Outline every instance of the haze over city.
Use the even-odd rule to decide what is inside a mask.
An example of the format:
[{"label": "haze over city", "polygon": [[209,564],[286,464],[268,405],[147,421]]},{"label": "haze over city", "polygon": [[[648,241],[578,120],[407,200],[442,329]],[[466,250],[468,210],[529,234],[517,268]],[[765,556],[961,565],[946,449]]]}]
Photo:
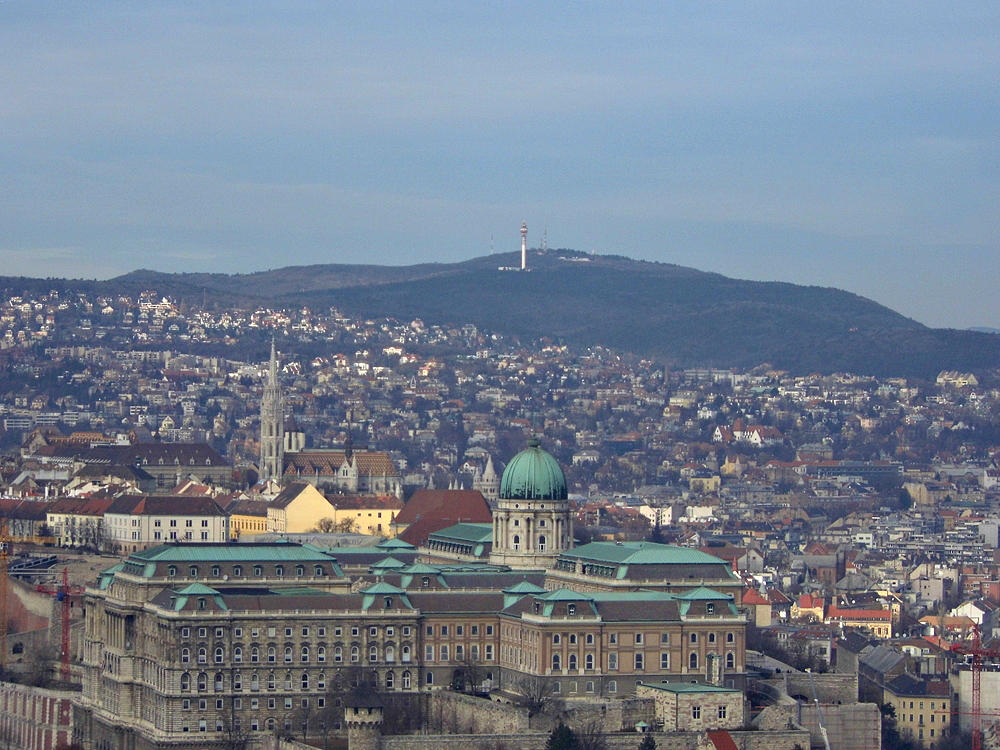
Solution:
[{"label": "haze over city", "polygon": [[0,42],[3,46],[0,161],[0,255],[8,275],[110,277],[140,267],[169,271],[249,271],[294,264],[454,261],[490,252],[518,250],[520,221],[529,222],[529,244],[562,247],[682,264],[731,276],[840,287],[870,297],[930,326],[1000,326],[996,268],[1000,57],[997,53],[998,10],[984,3],[713,6],[709,4],[434,4],[250,3],[0,3]]}]

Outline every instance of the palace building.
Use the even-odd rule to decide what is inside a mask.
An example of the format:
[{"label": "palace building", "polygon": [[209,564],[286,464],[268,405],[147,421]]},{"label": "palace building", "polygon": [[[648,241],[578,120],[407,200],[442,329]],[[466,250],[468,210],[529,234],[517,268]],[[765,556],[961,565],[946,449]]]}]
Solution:
[{"label": "palace building", "polygon": [[554,694],[569,697],[633,697],[640,683],[697,683],[739,690],[745,683],[745,619],[738,611],[740,584],[725,562],[695,551],[665,545],[597,543],[574,548],[565,483],[560,466],[534,442],[509,463],[502,479],[496,517],[489,524],[461,524],[432,533],[420,550],[397,538],[364,548],[324,548],[291,542],[198,544],[173,543],[136,552],[105,572],[86,590],[82,693],[76,707],[76,739],[92,750],[204,747],[246,732],[255,747],[269,733],[298,726],[304,714],[327,711],[330,686],[348,675],[385,693],[453,689],[502,692],[515,697],[528,681],[545,681]]}]

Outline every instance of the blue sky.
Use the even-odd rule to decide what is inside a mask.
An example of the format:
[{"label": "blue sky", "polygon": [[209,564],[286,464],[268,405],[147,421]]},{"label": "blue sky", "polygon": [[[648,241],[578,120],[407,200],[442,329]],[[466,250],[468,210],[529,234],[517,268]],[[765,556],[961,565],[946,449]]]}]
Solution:
[{"label": "blue sky", "polygon": [[738,277],[837,286],[875,299],[931,326],[1000,326],[1000,5],[980,3],[611,3],[61,2],[2,0],[0,9],[0,256],[9,275],[108,277],[137,268],[233,272],[319,262],[395,264],[457,260],[518,247],[521,220],[529,224],[529,244],[563,247],[676,263]]}]

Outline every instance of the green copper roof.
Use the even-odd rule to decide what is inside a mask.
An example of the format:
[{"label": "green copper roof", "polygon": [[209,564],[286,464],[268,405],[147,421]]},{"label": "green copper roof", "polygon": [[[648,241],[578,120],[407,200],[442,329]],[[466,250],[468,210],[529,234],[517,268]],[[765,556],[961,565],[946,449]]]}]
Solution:
[{"label": "green copper roof", "polygon": [[429,534],[430,538],[480,543],[492,541],[492,523],[459,523]]},{"label": "green copper roof", "polygon": [[712,564],[729,566],[725,561],[695,549],[651,542],[592,542],[563,552],[561,556],[601,562],[620,564]]},{"label": "green copper roof", "polygon": [[535,598],[551,602],[558,601],[592,601],[593,597],[589,594],[579,592],[566,588],[562,588],[542,594]]},{"label": "green copper roof", "polygon": [[541,449],[537,440],[533,439],[528,441],[528,447],[513,457],[506,467],[501,480],[499,496],[503,499],[548,500],[566,500],[568,495],[566,481],[562,470],[557,461],[548,453]]},{"label": "green copper roof", "polygon": [[728,601],[733,599],[732,595],[719,592],[703,586],[701,586],[693,590],[682,594],[677,594],[675,598],[686,600],[706,600],[710,601],[721,600],[726,600]]},{"label": "green copper roof", "polygon": [[374,569],[399,569],[407,567],[407,564],[392,557],[387,557],[378,561],[370,567]]},{"label": "green copper roof", "polygon": [[406,594],[404,590],[384,582],[379,582],[362,590],[361,593],[366,594]]},{"label": "green copper roof", "polygon": [[175,592],[182,595],[219,595],[220,591],[200,583],[191,583],[179,589],[175,589]]},{"label": "green copper roof", "polygon": [[430,566],[424,563],[413,563],[400,572],[402,572],[409,574],[439,574],[442,568]]},{"label": "green copper roof", "polygon": [[413,545],[397,538],[391,538],[376,545],[377,547],[385,549],[393,549],[397,548],[402,549],[416,549]]},{"label": "green copper roof", "polygon": [[544,593],[545,589],[530,582],[522,580],[514,586],[503,590],[503,593],[516,594],[527,594]]}]

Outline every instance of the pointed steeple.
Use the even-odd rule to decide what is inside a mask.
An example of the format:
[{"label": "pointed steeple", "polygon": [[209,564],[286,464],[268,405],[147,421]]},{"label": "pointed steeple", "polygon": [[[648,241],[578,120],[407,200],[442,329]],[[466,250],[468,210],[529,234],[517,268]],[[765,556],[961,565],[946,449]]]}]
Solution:
[{"label": "pointed steeple", "polygon": [[278,362],[277,359],[275,338],[272,335],[271,345],[271,349],[269,367],[269,385],[277,385]]}]

